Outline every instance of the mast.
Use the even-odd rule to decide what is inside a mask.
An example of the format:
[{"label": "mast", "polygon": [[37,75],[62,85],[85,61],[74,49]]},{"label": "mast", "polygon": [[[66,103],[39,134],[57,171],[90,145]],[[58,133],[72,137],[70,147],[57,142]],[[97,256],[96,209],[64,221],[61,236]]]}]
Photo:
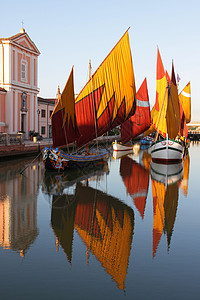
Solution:
[{"label": "mast", "polygon": [[97,136],[98,138],[97,129],[97,120],[96,116],[95,103],[94,97],[93,82],[92,73],[91,68],[92,70],[91,64],[91,60],[89,60],[89,79],[91,79],[92,91],[93,108],[94,114],[95,131],[96,138],[97,149],[98,151],[98,143]]}]

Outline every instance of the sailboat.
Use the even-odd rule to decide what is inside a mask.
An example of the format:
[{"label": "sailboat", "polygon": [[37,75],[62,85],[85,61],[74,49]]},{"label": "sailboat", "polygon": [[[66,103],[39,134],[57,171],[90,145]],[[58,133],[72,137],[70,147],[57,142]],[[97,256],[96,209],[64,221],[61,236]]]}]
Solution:
[{"label": "sailboat", "polygon": [[173,63],[172,64],[172,70],[171,81],[169,79],[164,70],[164,69],[160,54],[158,49],[157,62],[157,79],[156,98],[156,102],[152,114],[153,128],[157,131],[155,139],[152,145],[150,146],[149,151],[154,162],[163,163],[174,163],[181,162],[183,157],[184,152],[184,148],[183,143],[178,137],[181,122],[180,117],[180,107],[177,88],[175,75]]},{"label": "sailboat", "polygon": [[127,121],[122,124],[121,125],[121,142],[117,142],[116,140],[113,144],[113,148],[114,152],[117,151],[128,151],[132,152],[137,153],[139,149],[139,144],[135,143],[136,144],[132,143],[133,139],[141,134],[149,128],[150,124],[150,109],[148,92],[147,87],[147,82],[146,78],[145,78],[136,95],[137,102],[136,105],[136,110],[134,115],[130,117]]},{"label": "sailboat", "polygon": [[[52,125],[53,147],[43,149],[43,159],[46,169],[51,170],[65,170],[77,165],[81,167],[90,164],[97,164],[107,159],[109,154],[107,150],[99,148],[97,143],[97,149],[91,151],[91,149],[85,150],[83,147],[93,140],[122,123],[135,113],[136,103],[136,94],[135,83],[132,60],[129,41],[128,29],[119,41],[94,73],[90,76],[89,80],[76,98],[74,98],[73,75],[73,68],[63,92],[52,114]],[[70,153],[66,153],[58,148],[69,144],[74,142],[78,148],[78,152]]]}]

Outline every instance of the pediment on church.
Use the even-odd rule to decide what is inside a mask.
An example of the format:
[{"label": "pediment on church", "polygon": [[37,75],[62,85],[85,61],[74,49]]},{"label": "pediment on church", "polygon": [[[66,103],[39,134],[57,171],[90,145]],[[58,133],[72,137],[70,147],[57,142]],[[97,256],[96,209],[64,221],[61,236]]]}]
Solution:
[{"label": "pediment on church", "polygon": [[35,52],[39,55],[40,53],[36,46],[30,38],[26,32],[24,33],[18,34],[15,36],[11,37],[12,41],[30,50]]}]

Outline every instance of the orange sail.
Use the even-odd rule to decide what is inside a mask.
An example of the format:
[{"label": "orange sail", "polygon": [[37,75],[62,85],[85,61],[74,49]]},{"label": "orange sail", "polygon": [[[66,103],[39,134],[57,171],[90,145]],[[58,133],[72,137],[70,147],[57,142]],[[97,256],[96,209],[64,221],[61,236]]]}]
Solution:
[{"label": "orange sail", "polygon": [[164,184],[153,179],[152,180],[152,185],[153,205],[153,212],[154,216],[153,229],[153,256],[154,258],[162,235],[165,223],[165,213],[164,209],[165,191],[165,186]]},{"label": "orange sail", "polygon": [[180,125],[180,112],[178,92],[176,82],[174,68],[172,62],[172,72],[171,79],[169,79],[169,75],[164,71],[164,69],[160,54],[158,49],[157,62],[157,76],[156,85],[157,83],[156,92],[156,100],[155,104],[152,118],[153,123],[153,127],[155,128],[158,133],[165,137],[167,136],[172,139],[176,137],[179,131]]},{"label": "orange sail", "polygon": [[149,172],[143,168],[143,167],[127,156],[121,159],[120,168],[120,174],[126,187],[127,191],[127,192],[132,198],[136,207],[138,210],[143,220],[145,210],[147,194],[148,194],[149,178]]},{"label": "orange sail", "polygon": [[52,114],[52,126],[53,146],[55,147],[62,146],[74,141],[78,138],[79,134],[76,121],[75,110],[74,86],[73,77],[73,67],[60,99],[58,99],[58,102],[54,109],[53,113]]},{"label": "orange sail", "polygon": [[167,238],[168,248],[169,250],[172,235],[174,227],[176,216],[176,215],[178,204],[179,191],[178,182],[175,183],[167,186],[164,203],[165,217],[165,231],[167,234]]},{"label": "orange sail", "polygon": [[167,107],[167,102],[168,96],[167,89],[168,85],[167,81],[166,76],[160,54],[159,50],[157,50],[157,63],[156,84],[156,95],[155,108],[153,116],[153,126],[157,131],[159,133],[163,135],[164,136],[166,136],[167,128],[167,126],[165,118],[165,114]]},{"label": "orange sail", "polygon": [[190,81],[181,92],[179,95],[179,99],[181,103],[186,119],[186,123],[189,123],[191,120],[191,98]]},{"label": "orange sail", "polygon": [[87,260],[89,260],[90,250],[100,262],[107,272],[113,279],[116,282],[119,289],[125,289],[125,281],[130,253],[132,241],[134,225],[134,213],[132,209],[115,198],[95,189],[79,184],[77,188],[76,196],[78,201],[75,218],[75,228],[87,247]]},{"label": "orange sail", "polygon": [[180,108],[179,103],[178,90],[177,88],[175,75],[173,63],[172,64],[172,71],[170,84],[170,88],[168,92],[168,100],[166,112],[167,131],[169,138],[176,138],[177,134],[178,136],[180,125]]},{"label": "orange sail", "polygon": [[148,92],[147,87],[147,82],[146,77],[136,95],[137,101],[135,114],[125,122],[121,125],[121,139],[122,143],[126,143],[130,140],[133,139],[145,131],[150,127],[150,109]]},{"label": "orange sail", "polygon": [[52,207],[51,216],[51,226],[56,237],[56,242],[57,252],[58,250],[59,245],[60,245],[65,253],[68,261],[71,265],[72,257],[72,247],[74,235],[74,221],[76,209],[76,201],[73,202],[73,197],[71,200],[71,205],[65,205],[68,203],[69,199],[69,195],[62,194],[64,195],[58,195],[60,196],[53,195]]},{"label": "orange sail", "polygon": [[92,76],[75,100],[75,105],[77,120],[80,136],[77,141],[78,146],[82,146],[91,140],[103,134],[113,128],[122,123],[132,115],[135,113],[136,103],[136,94],[135,83],[132,60],[129,41],[128,31],[127,31],[106,58]]},{"label": "orange sail", "polygon": [[184,173],[183,178],[181,184],[181,189],[184,195],[187,196],[188,192],[188,185],[189,175],[189,171],[190,161],[189,154],[187,154],[184,161]]},{"label": "orange sail", "polygon": [[180,130],[179,132],[180,136],[185,137],[187,138],[188,136],[188,131],[186,123],[185,113],[184,113],[181,103],[179,103],[180,107]]}]

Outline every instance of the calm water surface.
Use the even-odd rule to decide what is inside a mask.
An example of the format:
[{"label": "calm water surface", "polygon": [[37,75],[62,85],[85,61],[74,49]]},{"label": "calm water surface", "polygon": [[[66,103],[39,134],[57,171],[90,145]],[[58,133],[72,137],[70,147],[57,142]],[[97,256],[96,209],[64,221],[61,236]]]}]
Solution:
[{"label": "calm water surface", "polygon": [[[200,180],[200,144],[191,144],[189,154],[183,164],[176,165],[169,169],[152,164],[147,153],[142,151],[136,156],[132,155],[117,159],[110,157],[108,164],[101,166],[97,170],[85,169],[84,173],[79,171],[57,175],[45,173],[42,161],[18,160],[0,164],[0,299],[103,299],[181,299],[199,299],[200,291],[199,277],[200,263]],[[27,166],[22,176],[19,172]]]}]

